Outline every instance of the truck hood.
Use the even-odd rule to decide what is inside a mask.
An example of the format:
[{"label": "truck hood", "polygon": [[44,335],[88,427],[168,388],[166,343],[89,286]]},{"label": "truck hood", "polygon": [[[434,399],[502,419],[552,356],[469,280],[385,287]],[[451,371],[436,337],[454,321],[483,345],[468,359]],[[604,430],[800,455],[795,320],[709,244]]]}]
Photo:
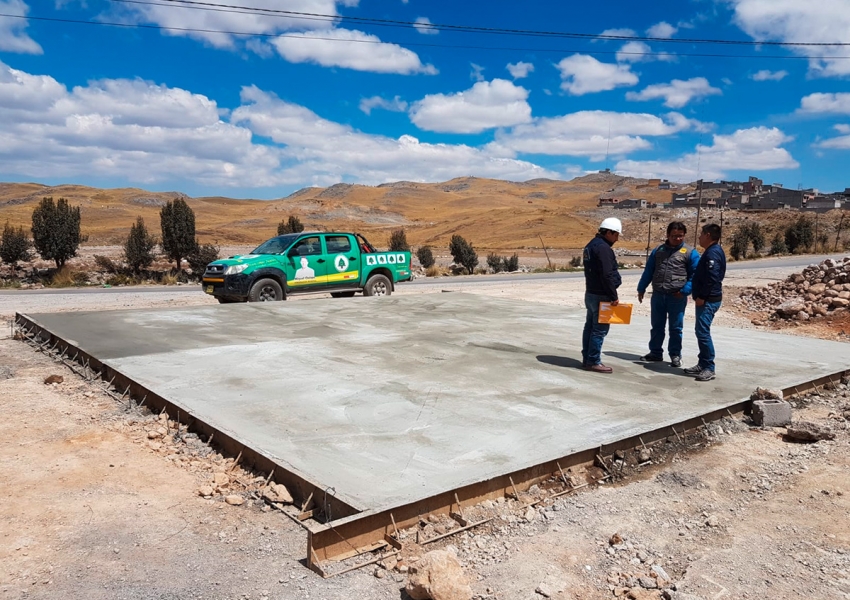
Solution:
[{"label": "truck hood", "polygon": [[260,255],[248,254],[246,255],[238,255],[214,261],[212,264],[228,266],[234,265],[247,264],[254,266],[260,266],[266,264],[278,263],[279,255]]}]

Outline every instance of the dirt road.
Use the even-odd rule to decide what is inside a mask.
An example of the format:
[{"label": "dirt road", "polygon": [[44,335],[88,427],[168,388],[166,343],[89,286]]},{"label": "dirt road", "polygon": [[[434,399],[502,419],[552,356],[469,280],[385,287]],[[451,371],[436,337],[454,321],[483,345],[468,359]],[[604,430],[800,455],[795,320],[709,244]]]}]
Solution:
[{"label": "dirt road", "polygon": [[[157,416],[130,413],[98,388],[9,336],[8,326],[0,334],[0,395],[5,413],[0,428],[0,598],[257,599],[399,599],[406,576],[394,571],[366,569],[325,581],[303,567],[305,532],[284,517],[251,500],[238,507],[199,497],[196,490],[216,473],[228,471],[235,479],[252,477],[223,458],[188,443],[166,444],[146,436]],[[843,415],[850,407],[846,385],[799,404],[795,416],[831,426],[838,438],[809,445],[787,443],[777,431],[752,429],[739,421],[727,421],[681,446],[673,443],[655,449],[651,463],[633,469],[624,481],[592,488],[529,513],[508,502],[491,508],[498,518],[489,526],[444,541],[455,547],[479,598],[543,599],[537,588],[555,598],[613,598],[616,591],[642,598],[661,598],[661,590],[653,588],[652,567],[657,566],[673,581],[664,583],[673,598],[850,598],[850,435]],[[210,303],[204,294],[178,294],[163,293],[0,296],[0,316],[8,319],[16,312],[97,310]],[[474,286],[454,279],[398,288],[400,294],[438,293],[444,289],[580,307],[581,279],[551,280],[534,285],[505,278]],[[728,282],[740,286],[782,278],[794,268],[768,268]],[[747,318],[722,311],[721,324],[751,327]],[[638,272],[626,274],[623,290],[634,289]],[[63,375],[64,382],[46,386],[43,379],[52,374]],[[608,544],[614,532],[625,540],[615,548]]]}]

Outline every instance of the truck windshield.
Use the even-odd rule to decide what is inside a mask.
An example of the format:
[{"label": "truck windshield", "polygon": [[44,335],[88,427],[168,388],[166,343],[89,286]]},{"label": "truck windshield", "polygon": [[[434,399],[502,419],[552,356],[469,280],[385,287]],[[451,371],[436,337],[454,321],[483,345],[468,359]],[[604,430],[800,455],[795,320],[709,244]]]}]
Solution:
[{"label": "truck windshield", "polygon": [[288,234],[271,238],[252,251],[251,254],[257,255],[270,254],[281,254],[298,238],[300,234]]}]

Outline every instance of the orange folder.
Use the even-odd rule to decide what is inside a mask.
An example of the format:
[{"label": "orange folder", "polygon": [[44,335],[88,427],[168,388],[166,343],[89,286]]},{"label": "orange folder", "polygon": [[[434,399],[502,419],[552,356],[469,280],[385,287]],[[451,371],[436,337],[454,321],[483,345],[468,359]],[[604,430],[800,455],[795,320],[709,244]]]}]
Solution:
[{"label": "orange folder", "polygon": [[608,302],[600,302],[599,307],[599,323],[616,324],[630,324],[633,304],[628,304],[620,303],[615,306]]}]

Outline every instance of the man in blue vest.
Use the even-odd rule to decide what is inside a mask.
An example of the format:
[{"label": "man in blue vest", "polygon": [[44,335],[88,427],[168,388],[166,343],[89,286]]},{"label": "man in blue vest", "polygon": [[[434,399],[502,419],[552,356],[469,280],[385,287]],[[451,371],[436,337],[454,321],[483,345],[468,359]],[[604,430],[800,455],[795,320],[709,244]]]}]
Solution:
[{"label": "man in blue vest", "polygon": [[721,233],[721,227],[715,224],[708,224],[702,227],[699,244],[705,249],[693,278],[692,295],[694,299],[696,314],[695,332],[699,348],[699,361],[697,365],[684,369],[685,373],[696,376],[696,381],[706,382],[715,379],[715,352],[710,329],[715,315],[722,303],[722,285],[726,270],[726,256],[719,244]]},{"label": "man in blue vest", "polygon": [[665,338],[665,328],[669,326],[668,350],[671,366],[681,368],[681,359],[684,315],[687,304],[687,297],[691,293],[692,279],[700,258],[697,251],[684,243],[687,227],[683,222],[671,222],[667,228],[667,240],[649,255],[643,274],[638,284],[638,300],[642,303],[646,289],[652,283],[651,308],[651,329],[649,345],[649,353],[641,357],[641,362],[663,362],[663,345]]},{"label": "man in blue vest", "polygon": [[600,225],[599,231],[583,250],[583,262],[586,286],[585,298],[586,320],[583,332],[582,347],[583,369],[599,373],[612,373],[612,368],[601,363],[601,347],[610,327],[608,323],[599,323],[599,302],[610,302],[613,307],[619,303],[617,288],[621,285],[621,277],[618,271],[618,263],[612,247],[618,240],[622,230],[621,220],[614,218],[605,218]]}]

